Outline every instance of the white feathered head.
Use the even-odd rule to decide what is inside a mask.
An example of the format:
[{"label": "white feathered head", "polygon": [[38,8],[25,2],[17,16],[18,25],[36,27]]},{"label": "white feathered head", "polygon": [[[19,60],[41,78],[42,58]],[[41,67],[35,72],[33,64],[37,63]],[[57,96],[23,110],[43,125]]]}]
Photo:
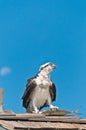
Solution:
[{"label": "white feathered head", "polygon": [[56,66],[56,65],[50,62],[49,62],[47,63],[46,63],[40,66],[40,67],[39,71],[43,71],[50,72],[57,67]]}]

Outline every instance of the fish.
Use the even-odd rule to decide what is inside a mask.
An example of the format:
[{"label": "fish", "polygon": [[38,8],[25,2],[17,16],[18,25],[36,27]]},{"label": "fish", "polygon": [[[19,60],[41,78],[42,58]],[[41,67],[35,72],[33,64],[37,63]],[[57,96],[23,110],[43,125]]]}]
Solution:
[{"label": "fish", "polygon": [[79,109],[78,108],[72,111],[71,111],[60,109],[53,108],[53,109],[43,111],[42,114],[49,116],[63,116],[73,114],[79,114]]}]

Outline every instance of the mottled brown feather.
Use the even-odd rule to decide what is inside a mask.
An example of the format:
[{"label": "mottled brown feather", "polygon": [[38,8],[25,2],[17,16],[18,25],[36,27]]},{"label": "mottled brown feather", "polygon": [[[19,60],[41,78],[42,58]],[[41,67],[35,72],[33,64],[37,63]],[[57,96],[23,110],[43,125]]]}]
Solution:
[{"label": "mottled brown feather", "polygon": [[23,106],[26,108],[27,108],[30,102],[32,93],[36,86],[36,83],[34,82],[34,78],[31,78],[27,80],[26,88],[22,97],[23,102]]},{"label": "mottled brown feather", "polygon": [[53,84],[49,86],[49,90],[52,101],[55,101],[56,99],[56,88],[54,83],[51,83]]}]

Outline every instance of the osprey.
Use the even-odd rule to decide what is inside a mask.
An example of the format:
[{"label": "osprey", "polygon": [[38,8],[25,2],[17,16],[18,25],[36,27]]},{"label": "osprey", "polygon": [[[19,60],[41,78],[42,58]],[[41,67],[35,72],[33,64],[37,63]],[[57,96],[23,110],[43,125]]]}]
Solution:
[{"label": "osprey", "polygon": [[23,103],[23,107],[25,107],[27,112],[31,112],[31,113],[33,112],[38,113],[40,109],[41,110],[44,107],[49,106],[51,110],[53,108],[59,108],[57,107],[52,105],[52,102],[55,101],[56,97],[56,89],[55,85],[50,79],[50,73],[55,67],[56,69],[56,65],[52,63],[49,62],[47,63],[43,65],[42,64],[37,75],[36,76],[31,78],[27,80],[26,88],[24,93],[22,97]]}]

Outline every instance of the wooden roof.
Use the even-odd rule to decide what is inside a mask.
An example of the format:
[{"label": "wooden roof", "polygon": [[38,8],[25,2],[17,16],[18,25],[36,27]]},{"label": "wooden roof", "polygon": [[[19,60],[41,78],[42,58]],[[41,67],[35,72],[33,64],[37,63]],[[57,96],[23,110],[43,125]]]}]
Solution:
[{"label": "wooden roof", "polygon": [[0,114],[0,126],[2,126],[2,127],[7,129],[8,130],[28,130],[29,128],[32,129],[52,129],[67,130],[67,129],[72,130],[86,130],[86,119],[79,118],[74,116],[47,116],[42,114],[38,114],[24,113],[14,113],[9,111],[5,111],[5,112]]}]

